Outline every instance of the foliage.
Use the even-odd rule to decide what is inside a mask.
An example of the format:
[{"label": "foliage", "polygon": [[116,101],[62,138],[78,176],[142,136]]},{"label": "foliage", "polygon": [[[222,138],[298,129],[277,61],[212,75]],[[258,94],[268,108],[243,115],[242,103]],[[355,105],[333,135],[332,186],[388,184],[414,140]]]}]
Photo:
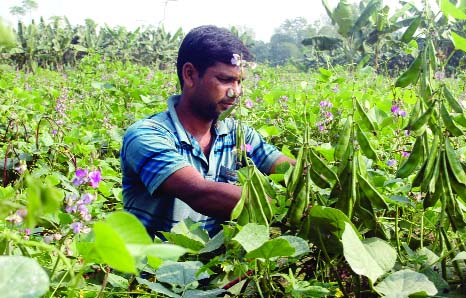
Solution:
[{"label": "foliage", "polygon": [[[257,130],[268,140],[297,161],[295,166],[283,166],[273,175],[265,176],[250,164],[239,171],[240,181],[244,188],[243,196],[221,232],[212,237],[189,219],[179,223],[170,231],[162,233],[164,239],[151,239],[138,219],[122,210],[121,177],[118,158],[123,132],[134,120],[164,110],[166,97],[177,92],[176,75],[172,69],[159,70],[159,65],[141,66],[109,46],[122,61],[115,61],[105,54],[90,53],[71,66],[57,71],[37,66],[34,73],[7,65],[0,66],[0,264],[0,288],[16,289],[14,297],[124,297],[131,296],[186,297],[339,297],[386,297],[465,296],[466,180],[464,129],[465,74],[458,68],[456,77],[445,77],[449,57],[440,56],[443,36],[430,34],[438,19],[425,16],[412,34],[413,26],[408,25],[399,42],[410,44],[418,34],[426,36],[423,46],[413,52],[414,63],[395,79],[379,75],[369,67],[348,71],[347,67],[322,67],[311,73],[297,71],[292,67],[259,67],[251,71],[238,106],[231,114]],[[457,51],[463,50],[464,39],[455,26],[455,17],[442,20],[451,26],[447,33]],[[443,3],[443,14],[461,17],[460,8]],[[63,36],[60,25],[52,25],[49,32]],[[108,36],[128,36],[124,29],[116,29]],[[139,32],[123,43],[132,44]],[[89,34],[96,25],[88,21]],[[20,272],[13,275],[11,267]]]}]

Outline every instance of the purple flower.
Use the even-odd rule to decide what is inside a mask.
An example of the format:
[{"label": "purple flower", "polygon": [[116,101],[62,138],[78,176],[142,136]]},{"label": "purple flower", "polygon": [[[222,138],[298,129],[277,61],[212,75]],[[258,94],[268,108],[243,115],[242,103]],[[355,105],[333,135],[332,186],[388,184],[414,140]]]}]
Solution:
[{"label": "purple flower", "polygon": [[46,244],[50,244],[53,240],[53,236],[51,235],[48,235],[44,236],[43,240]]},{"label": "purple flower", "polygon": [[96,188],[97,188],[102,179],[101,172],[98,170],[94,171],[91,171],[88,176],[91,187]]},{"label": "purple flower", "polygon": [[387,161],[387,165],[390,167],[394,167],[396,165],[396,161],[395,159],[391,159]]},{"label": "purple flower", "polygon": [[445,73],[441,71],[437,71],[435,74],[435,77],[436,79],[441,81],[442,80],[445,78]]},{"label": "purple flower", "polygon": [[246,99],[245,106],[250,109],[253,107],[253,103],[251,99],[248,99],[247,101]]},{"label": "purple flower", "polygon": [[95,200],[95,197],[91,194],[89,193],[85,193],[87,194],[82,195],[81,200],[82,198],[82,203],[87,205],[91,203],[91,202]]},{"label": "purple flower", "polygon": [[83,224],[80,222],[72,222],[70,226],[73,231],[75,234],[79,234],[83,228]]},{"label": "purple flower", "polygon": [[325,117],[331,120],[333,119],[333,115],[330,111],[326,111],[325,113]]},{"label": "purple flower", "polygon": [[396,115],[397,114],[399,110],[399,106],[397,105],[393,105],[391,108],[391,112]]},{"label": "purple flower", "polygon": [[409,157],[410,153],[411,152],[403,151],[402,153],[402,157],[405,158]]},{"label": "purple flower", "polygon": [[287,102],[289,99],[289,97],[285,95],[283,96],[281,96],[279,100],[279,101],[283,102]]},{"label": "purple flower", "polygon": [[332,89],[333,92],[335,93],[339,92],[339,86],[337,83]]},{"label": "purple flower", "polygon": [[242,144],[241,147],[241,149],[246,151],[247,152],[251,152],[253,150],[253,146],[250,144]]},{"label": "purple flower", "polygon": [[88,170],[86,169],[78,168],[75,173],[76,177],[84,179],[82,178],[85,178],[88,174]]},{"label": "purple flower", "polygon": [[233,58],[232,56],[230,63],[231,62],[232,65],[240,66],[241,64],[241,59],[240,55],[236,54],[233,54]]}]

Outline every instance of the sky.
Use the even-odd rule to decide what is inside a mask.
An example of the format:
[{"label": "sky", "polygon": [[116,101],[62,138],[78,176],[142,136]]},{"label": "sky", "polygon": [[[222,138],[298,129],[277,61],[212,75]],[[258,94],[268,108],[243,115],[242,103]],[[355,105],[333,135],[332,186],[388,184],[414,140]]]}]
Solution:
[{"label": "sky", "polygon": [[[83,24],[86,18],[92,19],[98,24],[102,26],[106,24],[113,28],[118,25],[126,27],[130,31],[138,27],[153,25],[158,26],[162,24],[167,31],[174,32],[181,27],[186,32],[193,28],[201,25],[212,24],[223,27],[237,26],[251,28],[255,34],[255,39],[268,42],[276,29],[287,19],[292,19],[303,16],[310,23],[327,15],[320,0],[305,0],[265,1],[243,0],[228,1],[224,0],[131,0],[127,1],[107,0],[35,0],[39,8],[23,18],[27,23],[32,18],[37,19],[42,15],[46,20],[52,16],[66,16],[73,25]],[[0,16],[12,24],[16,23],[17,19],[9,13],[10,7],[21,4],[21,0],[0,0]],[[384,4],[396,4],[399,0],[385,0]],[[339,0],[328,0],[332,7],[336,6]],[[351,0],[348,2],[359,2],[356,0]]]}]

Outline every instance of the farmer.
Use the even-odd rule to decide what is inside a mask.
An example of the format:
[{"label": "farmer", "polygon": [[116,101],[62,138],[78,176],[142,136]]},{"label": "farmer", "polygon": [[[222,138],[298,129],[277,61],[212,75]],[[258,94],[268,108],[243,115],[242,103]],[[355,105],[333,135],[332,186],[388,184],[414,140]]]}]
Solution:
[{"label": "farmer", "polygon": [[[124,137],[120,156],[122,168],[124,209],[138,217],[152,236],[159,231],[169,231],[178,222],[188,218],[201,223],[203,228],[212,236],[221,230],[221,224],[230,218],[231,212],[241,195],[241,187],[234,184],[236,177],[238,148],[242,144],[236,144],[236,122],[232,119],[218,120],[219,116],[229,108],[235,105],[238,97],[241,93],[242,69],[239,62],[251,60],[251,54],[241,41],[227,30],[213,26],[201,26],[190,31],[184,39],[179,49],[177,61],[177,71],[182,93],[168,98],[168,110],[138,121],[127,129]],[[249,149],[247,155],[262,172],[271,174],[279,163],[288,162],[294,164],[294,160],[285,156],[273,146],[264,142],[263,138],[254,130],[248,127],[245,131],[245,149]]]}]

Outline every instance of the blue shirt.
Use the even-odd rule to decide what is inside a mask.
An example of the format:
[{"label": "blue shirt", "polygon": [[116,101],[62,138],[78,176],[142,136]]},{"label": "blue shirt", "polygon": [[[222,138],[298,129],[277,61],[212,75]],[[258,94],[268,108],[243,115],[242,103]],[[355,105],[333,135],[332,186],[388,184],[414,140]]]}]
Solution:
[{"label": "blue shirt", "polygon": [[[162,196],[155,191],[172,174],[183,167],[192,166],[207,180],[223,182],[235,182],[237,165],[236,133],[238,122],[232,119],[226,119],[215,123],[212,129],[214,139],[209,156],[205,156],[198,142],[182,127],[175,110],[175,106],[179,100],[180,96],[171,96],[168,101],[168,110],[138,121],[129,127],[124,136],[120,156],[122,171],[123,197],[124,209],[132,213],[138,217],[152,235],[159,231],[169,231],[177,223],[187,218],[197,222],[212,235],[221,230],[222,221],[196,212],[181,200],[173,197]],[[251,128],[244,125],[245,143],[251,145],[247,154],[261,172],[268,173],[273,164],[281,155],[280,151],[272,145],[265,143],[261,135]]]}]

